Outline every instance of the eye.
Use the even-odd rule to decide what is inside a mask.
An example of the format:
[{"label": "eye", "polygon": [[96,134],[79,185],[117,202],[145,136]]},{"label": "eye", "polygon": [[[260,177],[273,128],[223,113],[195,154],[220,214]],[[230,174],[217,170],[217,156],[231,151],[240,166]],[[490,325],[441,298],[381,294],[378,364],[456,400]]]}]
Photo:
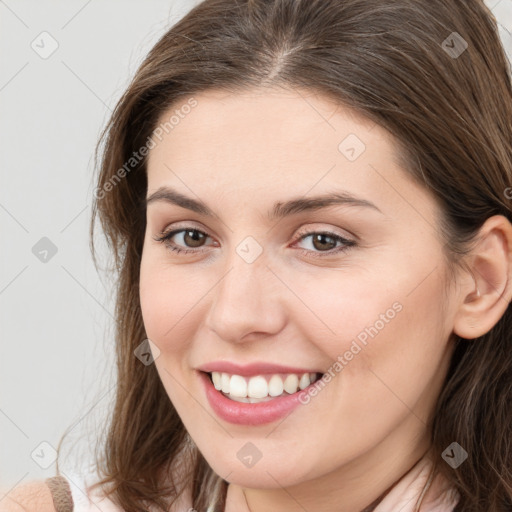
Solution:
[{"label": "eye", "polygon": [[[347,250],[356,245],[356,243],[332,232],[320,231],[313,231],[304,233],[300,236],[299,241],[300,242],[312,236],[312,245],[313,249],[299,249],[308,256],[317,257],[330,256]],[[206,239],[210,238],[208,234],[196,228],[190,227],[176,229],[158,236],[154,237],[155,241],[163,243],[171,250],[177,253],[198,253],[196,249],[201,247]],[[178,245],[172,239],[179,234],[182,241],[182,245]],[[338,243],[342,246],[335,247]]]},{"label": "eye", "polygon": [[[301,249],[306,255],[314,257],[332,256],[333,254],[337,254],[350,248],[356,245],[356,241],[349,240],[341,236],[334,233],[323,231],[312,231],[301,235],[299,241],[300,242],[312,236],[312,245],[315,250]],[[337,243],[343,244],[341,246],[335,247]]]},{"label": "eye", "polygon": [[206,238],[210,238],[207,234],[202,231],[191,227],[184,228],[173,230],[167,233],[164,233],[154,238],[157,242],[161,242],[165,244],[167,248],[176,252],[193,253],[198,251],[184,249],[171,240],[173,237],[180,234],[184,244],[189,247],[201,247],[202,243]]}]

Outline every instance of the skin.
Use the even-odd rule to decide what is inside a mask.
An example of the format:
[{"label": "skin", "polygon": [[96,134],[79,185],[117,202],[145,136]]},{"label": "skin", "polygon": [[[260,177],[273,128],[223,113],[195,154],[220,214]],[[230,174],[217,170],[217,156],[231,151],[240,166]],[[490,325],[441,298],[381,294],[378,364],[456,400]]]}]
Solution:
[{"label": "skin", "polygon": [[[481,258],[472,260],[482,281],[478,299],[474,294],[477,283],[469,273],[461,273],[456,283],[448,282],[446,257],[437,230],[440,209],[428,191],[412,181],[398,163],[395,142],[387,131],[324,97],[306,91],[257,89],[240,93],[209,91],[194,96],[199,103],[151,150],[148,162],[148,196],[164,185],[206,203],[217,215],[210,218],[164,201],[149,203],[140,278],[140,298],[146,333],[161,352],[154,362],[165,388],[190,435],[214,471],[230,482],[226,511],[332,511],[357,512],[370,504],[413,466],[429,448],[428,422],[439,394],[453,348],[452,332],[474,338],[492,327],[507,307],[498,295],[509,294],[511,225],[496,217],[487,228],[488,243],[482,245]],[[200,365],[222,359],[238,362],[266,361],[326,371],[350,348],[352,341],[398,302],[402,308],[318,394],[281,421],[261,426],[232,425],[216,417],[207,400],[195,369]],[[379,210],[353,205],[332,206],[268,222],[266,214],[276,202],[335,191],[341,189],[375,204]],[[196,244],[182,232],[173,237],[174,244],[196,253],[175,253],[153,237],[177,228],[198,229],[209,235]],[[327,230],[357,243],[345,251],[333,253],[341,245],[328,238],[324,247],[298,235]],[[337,146],[350,134],[355,134],[367,147],[355,161],[349,161]],[[264,251],[253,263],[247,263],[235,250],[248,235],[254,238]],[[244,467],[236,453],[249,441],[263,454],[253,468]]]}]

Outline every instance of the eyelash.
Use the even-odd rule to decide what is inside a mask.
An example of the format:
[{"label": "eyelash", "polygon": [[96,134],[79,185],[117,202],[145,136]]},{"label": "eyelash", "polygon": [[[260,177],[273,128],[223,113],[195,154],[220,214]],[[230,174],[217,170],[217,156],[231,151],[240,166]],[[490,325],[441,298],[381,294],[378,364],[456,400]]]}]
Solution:
[{"label": "eyelash", "polygon": [[[356,242],[347,239],[329,231],[310,231],[299,236],[297,242],[300,242],[309,236],[319,234],[328,236],[332,238],[337,242],[341,242],[345,245],[328,251],[314,251],[307,249],[298,249],[303,253],[314,258],[330,256],[344,252],[356,245]],[[170,239],[175,235],[182,232],[197,232],[209,238],[208,234],[196,228],[186,227],[167,232],[162,233],[158,236],[154,237],[154,240],[165,244],[167,248],[177,253],[182,253],[186,254],[191,253],[196,253],[197,251],[193,249],[184,249],[171,243]]]}]

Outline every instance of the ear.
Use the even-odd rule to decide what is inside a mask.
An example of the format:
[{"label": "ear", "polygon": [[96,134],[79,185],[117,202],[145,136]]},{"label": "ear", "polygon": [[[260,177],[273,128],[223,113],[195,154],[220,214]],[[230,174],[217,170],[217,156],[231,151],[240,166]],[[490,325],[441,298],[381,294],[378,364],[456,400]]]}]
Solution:
[{"label": "ear", "polygon": [[465,339],[474,339],[483,335],[492,329],[505,312],[512,298],[512,225],[507,218],[501,215],[496,215],[487,219],[480,229],[477,238],[477,243],[467,256],[469,274],[462,285],[461,302],[455,316],[454,323],[454,333]]}]

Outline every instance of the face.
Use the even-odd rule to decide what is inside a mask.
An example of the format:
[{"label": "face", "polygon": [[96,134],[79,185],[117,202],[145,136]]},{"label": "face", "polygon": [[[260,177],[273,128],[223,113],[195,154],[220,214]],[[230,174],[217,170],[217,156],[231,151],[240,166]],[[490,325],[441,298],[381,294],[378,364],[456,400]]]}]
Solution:
[{"label": "face", "polygon": [[291,487],[347,475],[367,474],[402,462],[407,468],[428,448],[427,422],[442,385],[452,347],[449,339],[453,328],[454,302],[447,288],[445,256],[437,231],[439,211],[435,200],[399,167],[395,143],[387,131],[322,96],[304,91],[257,89],[241,93],[210,91],[194,96],[189,108],[175,106],[161,117],[163,122],[180,109],[179,120],[157,137],[148,159],[147,221],[140,277],[140,298],[146,333],[157,349],[155,364],[164,386],[191,437],[214,470],[229,481],[247,487]]}]

